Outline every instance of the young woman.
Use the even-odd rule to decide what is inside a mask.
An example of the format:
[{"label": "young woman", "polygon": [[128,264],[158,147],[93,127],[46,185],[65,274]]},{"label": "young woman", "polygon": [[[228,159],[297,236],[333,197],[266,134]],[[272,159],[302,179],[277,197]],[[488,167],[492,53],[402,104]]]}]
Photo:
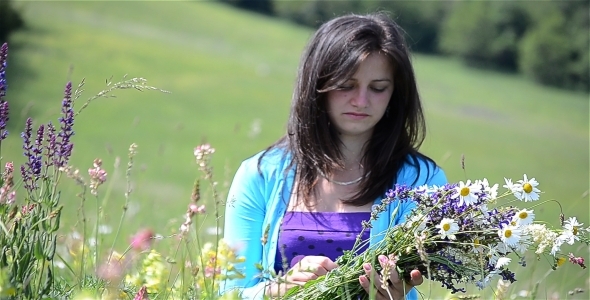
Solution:
[{"label": "young woman", "polygon": [[[244,161],[237,171],[229,191],[225,215],[225,238],[246,261],[236,267],[245,273],[245,279],[227,281],[222,287],[223,292],[237,288],[245,299],[279,296],[292,287],[318,277],[337,267],[334,262],[343,250],[351,250],[364,220],[368,220],[372,206],[379,203],[387,190],[395,184],[420,185],[441,185],[446,183],[444,172],[429,158],[417,151],[425,135],[424,118],[408,50],[400,27],[384,14],[342,16],[323,24],[311,39],[302,57],[292,101],[287,134],[267,149]],[[375,291],[378,299],[389,299],[389,293],[396,299],[417,298],[413,287],[422,283],[420,271],[413,271],[409,282],[400,281],[396,270],[384,278],[372,272],[372,266],[367,264],[359,281],[366,291]],[[414,204],[394,201],[378,218],[363,238],[371,240],[369,246],[383,239],[381,233],[390,226],[402,223]],[[256,267],[257,263],[282,275],[281,281]],[[389,292],[382,289],[381,280],[390,280]]]}]

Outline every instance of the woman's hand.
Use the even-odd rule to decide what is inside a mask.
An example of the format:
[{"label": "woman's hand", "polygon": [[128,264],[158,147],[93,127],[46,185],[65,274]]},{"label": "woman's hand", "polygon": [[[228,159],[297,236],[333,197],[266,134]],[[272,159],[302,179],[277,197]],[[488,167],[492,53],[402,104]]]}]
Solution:
[{"label": "woman's hand", "polygon": [[277,281],[272,283],[267,289],[266,295],[273,297],[277,297],[285,294],[286,291],[296,286],[305,284],[307,281],[316,279],[320,276],[324,275],[329,271],[337,267],[337,264],[327,257],[323,256],[305,256],[296,264],[283,276]]},{"label": "woman's hand", "polygon": [[378,274],[371,265],[367,263],[363,265],[366,275],[359,276],[359,281],[361,285],[367,293],[374,293],[377,300],[386,299],[390,299],[399,300],[404,299],[406,294],[415,286],[422,284],[423,278],[419,270],[412,270],[410,274],[411,279],[409,282],[405,282],[399,275],[396,269],[396,260],[380,254],[378,258],[383,270],[389,272],[386,274]]}]

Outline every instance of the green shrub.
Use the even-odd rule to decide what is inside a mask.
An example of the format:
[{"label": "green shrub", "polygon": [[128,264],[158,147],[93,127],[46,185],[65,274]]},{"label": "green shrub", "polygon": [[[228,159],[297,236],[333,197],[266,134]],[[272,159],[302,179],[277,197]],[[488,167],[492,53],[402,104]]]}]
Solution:
[{"label": "green shrub", "polygon": [[439,45],[443,52],[458,56],[465,60],[469,65],[499,68],[513,71],[517,70],[518,62],[518,44],[530,22],[528,15],[522,4],[511,2],[502,2],[478,1],[476,2],[459,2],[454,5],[443,25]]},{"label": "green shrub", "polygon": [[24,21],[17,10],[15,9],[11,0],[0,0],[0,44],[6,42],[11,32],[24,26]]},{"label": "green shrub", "polygon": [[589,69],[590,64],[589,57],[589,48],[590,38],[588,34],[589,23],[588,8],[588,2],[570,2],[566,3],[550,3],[531,11],[535,19],[535,26],[524,37],[519,49],[521,58],[519,62],[520,70],[529,77],[542,84],[571,89],[588,91],[590,82]]}]

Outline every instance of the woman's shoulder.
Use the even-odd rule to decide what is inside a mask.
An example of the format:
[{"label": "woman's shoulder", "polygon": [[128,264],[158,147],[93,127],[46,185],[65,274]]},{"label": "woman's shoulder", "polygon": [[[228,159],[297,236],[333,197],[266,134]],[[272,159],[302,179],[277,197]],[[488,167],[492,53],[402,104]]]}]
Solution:
[{"label": "woman's shoulder", "polygon": [[418,186],[426,184],[431,185],[443,185],[447,183],[446,175],[443,169],[436,164],[436,162],[423,154],[418,153],[416,154],[408,154],[403,165],[398,173],[398,178],[397,182],[401,184],[406,184],[414,186]]},{"label": "woman's shoulder", "polygon": [[278,172],[283,172],[290,165],[291,157],[289,153],[286,149],[278,147],[273,147],[259,152],[252,156],[246,159],[242,163],[241,168],[245,168],[252,171],[256,171],[265,175],[269,175]]}]

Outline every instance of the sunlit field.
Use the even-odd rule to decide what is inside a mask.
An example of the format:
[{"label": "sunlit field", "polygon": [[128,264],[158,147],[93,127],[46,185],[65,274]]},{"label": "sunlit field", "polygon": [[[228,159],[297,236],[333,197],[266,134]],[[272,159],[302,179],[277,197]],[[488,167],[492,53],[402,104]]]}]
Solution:
[{"label": "sunlit field", "polygon": [[[16,4],[23,10],[27,28],[15,34],[10,43],[7,98],[11,106],[8,139],[2,142],[2,159],[23,163],[20,134],[29,115],[36,124],[57,121],[65,84],[70,79],[76,87],[84,78],[84,92],[77,105],[105,88],[106,80],[119,81],[125,78],[144,77],[150,85],[170,92],[122,90],[113,91],[117,97],[96,99],[76,119],[72,165],[84,171],[91,167],[94,158],[101,158],[109,176],[97,199],[86,204],[90,211],[97,206],[103,207],[106,222],[115,226],[121,215],[127,187],[125,172],[129,144],[136,143],[139,147],[130,179],[133,188],[125,221],[115,244],[123,249],[129,244],[129,237],[142,228],[150,228],[163,237],[154,247],[166,252],[169,236],[178,230],[190,199],[194,181],[199,174],[193,153],[197,144],[210,143],[216,150],[213,159],[214,172],[222,198],[240,162],[260,151],[284,134],[293,85],[300,55],[312,31],[283,21],[241,11],[214,2],[37,2],[21,1]],[[505,177],[517,180],[526,174],[539,180],[543,200],[558,200],[566,217],[575,215],[585,226],[590,225],[589,186],[589,95],[540,86],[520,76],[468,68],[451,58],[414,54],[414,66],[426,113],[428,134],[421,150],[444,168],[449,181],[486,178],[503,186]],[[518,281],[510,289],[511,294],[532,290],[539,279],[538,298],[545,299],[557,293],[561,299],[588,299],[589,272],[570,264],[548,274],[551,264],[542,258],[525,268],[514,266]],[[61,201],[65,205],[61,229],[63,236],[80,229],[79,187],[63,177],[65,183]],[[534,209],[538,219],[559,226],[559,204],[548,202]],[[427,282],[419,289],[428,299],[444,298],[448,293]],[[213,239],[214,216],[209,213],[200,233],[205,240]],[[487,298],[493,298],[493,290],[468,289]],[[116,235],[107,231],[100,238],[110,245]],[[589,249],[572,249],[578,256],[590,257]],[[211,212],[214,204],[210,197],[203,200]],[[576,288],[583,288],[587,293],[567,295]],[[96,213],[87,213],[88,222],[92,225]],[[465,171],[460,165],[464,156]]]}]

